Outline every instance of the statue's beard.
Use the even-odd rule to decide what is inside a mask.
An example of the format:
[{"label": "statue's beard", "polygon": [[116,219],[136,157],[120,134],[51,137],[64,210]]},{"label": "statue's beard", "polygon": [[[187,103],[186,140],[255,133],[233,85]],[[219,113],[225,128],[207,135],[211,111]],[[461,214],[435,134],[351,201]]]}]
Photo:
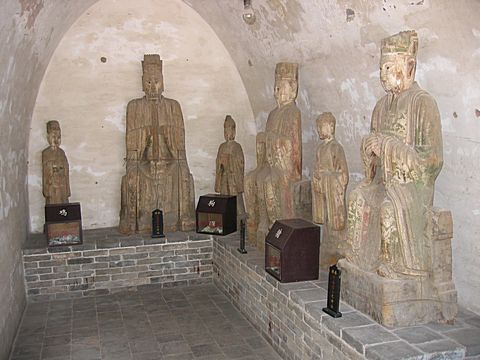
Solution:
[{"label": "statue's beard", "polygon": [[381,79],[382,86],[387,93],[394,94],[398,94],[403,90],[405,81],[400,77],[397,76],[396,78],[392,77],[388,77],[385,79]]}]

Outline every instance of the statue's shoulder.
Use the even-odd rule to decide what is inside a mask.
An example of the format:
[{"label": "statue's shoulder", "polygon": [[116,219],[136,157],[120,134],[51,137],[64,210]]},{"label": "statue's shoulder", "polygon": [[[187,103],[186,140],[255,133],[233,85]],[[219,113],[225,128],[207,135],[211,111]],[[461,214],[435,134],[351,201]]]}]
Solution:
[{"label": "statue's shoulder", "polygon": [[429,92],[423,89],[416,83],[412,86],[410,96],[417,104],[421,104],[422,105],[437,108],[436,100],[434,98]]},{"label": "statue's shoulder", "polygon": [[133,99],[128,102],[127,107],[132,108],[130,107],[138,106],[145,102],[146,101],[145,97],[141,97],[143,98],[137,98]]},{"label": "statue's shoulder", "polygon": [[163,101],[167,107],[168,106],[174,108],[179,108],[181,107],[179,102],[177,100],[169,98],[163,97]]}]

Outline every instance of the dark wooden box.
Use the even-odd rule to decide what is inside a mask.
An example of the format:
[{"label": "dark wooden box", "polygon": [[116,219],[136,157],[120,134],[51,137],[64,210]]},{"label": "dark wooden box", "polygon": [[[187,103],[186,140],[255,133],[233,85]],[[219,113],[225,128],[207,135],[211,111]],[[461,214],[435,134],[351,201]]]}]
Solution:
[{"label": "dark wooden box", "polygon": [[237,229],[237,211],[236,196],[221,195],[215,194],[207,194],[209,195],[200,196],[196,210],[196,229],[197,233],[203,233],[219,235],[226,235],[235,232]]},{"label": "dark wooden box", "polygon": [[80,203],[53,204],[49,204],[45,206],[45,231],[47,238],[48,246],[65,246],[82,244],[82,228]]},{"label": "dark wooden box", "polygon": [[302,219],[288,219],[276,221],[267,235],[265,242],[265,270],[282,283],[299,281],[316,280],[319,276],[320,227],[312,223]]}]

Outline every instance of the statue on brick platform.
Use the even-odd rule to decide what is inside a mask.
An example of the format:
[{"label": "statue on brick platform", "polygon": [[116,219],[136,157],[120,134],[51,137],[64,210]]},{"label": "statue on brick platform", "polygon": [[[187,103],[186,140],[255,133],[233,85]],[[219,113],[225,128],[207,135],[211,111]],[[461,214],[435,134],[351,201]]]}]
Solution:
[{"label": "statue on brick platform", "polygon": [[[342,277],[345,299],[360,310],[368,312],[377,320],[389,326],[406,325],[434,320],[451,321],[456,313],[456,294],[451,276],[451,216],[449,212],[433,208],[434,185],[443,163],[441,121],[435,100],[414,81],[418,40],[416,31],[404,31],[383,40],[380,63],[380,80],[387,94],[378,101],[372,114],[371,131],[361,142],[361,155],[365,170],[365,180],[349,195],[348,214],[347,259],[338,263],[344,270]],[[380,294],[379,298],[361,299],[362,295]]]},{"label": "statue on brick platform", "polygon": [[[245,218],[245,207],[243,198],[244,188],[244,163],[245,163],[243,151],[241,145],[235,141],[236,129],[236,125],[234,119],[229,115],[227,115],[224,124],[224,137],[226,141],[220,145],[217,155],[216,162],[215,192],[225,195],[235,195],[237,198],[237,217],[239,220]],[[240,225],[238,220],[238,226]]]},{"label": "statue on brick platform", "polygon": [[[256,198],[257,207],[266,209],[267,213],[263,215],[248,209],[251,214],[260,218],[255,219],[249,217],[250,226],[249,233],[255,233],[257,238],[257,245],[262,249],[266,233],[258,233],[258,226],[262,223],[267,224],[266,232],[272,226],[275,220],[295,217],[295,208],[294,183],[300,181],[302,176],[302,147],[301,124],[301,114],[295,102],[298,89],[298,64],[292,63],[277,63],[275,71],[275,80],[274,95],[278,106],[270,112],[267,120],[265,132],[265,161],[262,166],[265,170],[260,177],[259,171],[255,171],[255,181],[247,179],[246,183],[256,187],[257,191]],[[253,175],[249,174],[247,178]]]},{"label": "statue on brick platform", "polygon": [[47,204],[69,203],[68,199],[71,195],[69,181],[69,164],[64,151],[60,148],[61,140],[61,130],[58,120],[47,121],[47,139],[50,146],[42,151],[42,161],[43,175],[42,179],[43,183],[43,194]]},{"label": "statue on brick platform", "polygon": [[344,243],[344,231],[346,223],[346,205],[345,198],[346,190],[349,179],[349,174],[344,151],[342,146],[335,138],[335,134],[336,120],[332,113],[328,112],[320,115],[317,119],[317,130],[322,143],[317,147],[315,166],[312,178],[312,217],[314,223],[323,224],[322,231],[322,238],[320,254],[320,266],[325,269],[336,263],[342,253],[341,245]]},{"label": "statue on brick platform", "polygon": [[194,187],[193,178],[188,166],[185,148],[185,132],[182,112],[179,103],[175,100],[162,97],[163,86],[162,62],[158,54],[145,56],[142,62],[143,74],[142,81],[145,97],[132,100],[128,103],[126,118],[126,174],[122,179],[122,195],[119,230],[123,233],[142,232],[151,232],[152,210],[159,209],[163,211],[164,229],[168,231],[184,231],[193,230],[195,222],[194,201]]}]

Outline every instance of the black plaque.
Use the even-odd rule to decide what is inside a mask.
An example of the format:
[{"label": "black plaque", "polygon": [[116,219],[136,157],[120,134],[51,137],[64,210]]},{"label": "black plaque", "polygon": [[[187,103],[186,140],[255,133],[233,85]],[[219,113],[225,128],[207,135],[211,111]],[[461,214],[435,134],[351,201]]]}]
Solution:
[{"label": "black plaque", "polygon": [[334,318],[338,318],[342,316],[342,314],[339,310],[340,293],[341,279],[341,271],[336,265],[332,265],[329,269],[328,290],[327,307],[322,310]]},{"label": "black plaque", "polygon": [[245,237],[246,233],[245,228],[245,222],[242,218],[240,221],[240,246],[237,250],[241,253],[244,254],[248,253],[247,252],[245,248]]},{"label": "black plaque", "polygon": [[152,213],[152,233],[151,237],[153,238],[157,238],[166,237],[163,233],[163,213],[160,209],[155,209]]}]

